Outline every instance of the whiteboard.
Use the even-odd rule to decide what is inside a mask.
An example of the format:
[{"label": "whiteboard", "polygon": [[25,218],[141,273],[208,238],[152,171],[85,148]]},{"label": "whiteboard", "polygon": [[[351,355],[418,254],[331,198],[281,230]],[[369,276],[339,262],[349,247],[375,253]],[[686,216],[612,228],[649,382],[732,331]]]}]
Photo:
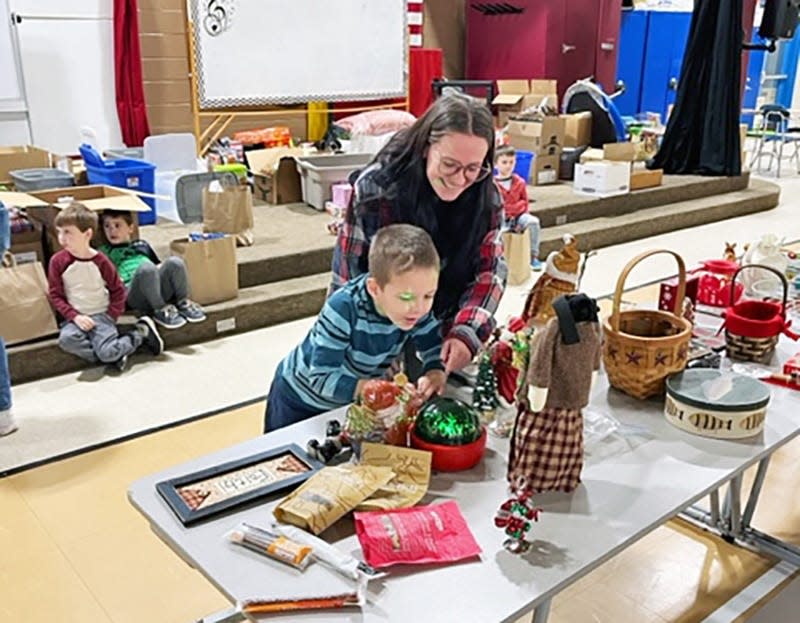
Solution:
[{"label": "whiteboard", "polygon": [[314,100],[333,101],[405,97],[407,83],[406,0],[189,0],[194,37],[194,57],[199,105],[202,109],[302,103]]},{"label": "whiteboard", "polygon": [[17,60],[13,43],[13,32],[11,24],[8,0],[0,0],[0,112],[22,112],[26,108],[20,79],[17,68]]},{"label": "whiteboard", "polygon": [[[23,16],[21,23],[15,23],[33,144],[55,152],[66,154],[76,153],[87,132],[97,138],[91,141],[98,150],[122,146],[122,140],[116,108],[113,57],[113,21],[107,17],[93,18],[73,16],[69,19],[31,19]],[[64,3],[61,14],[65,14],[70,3]]]}]

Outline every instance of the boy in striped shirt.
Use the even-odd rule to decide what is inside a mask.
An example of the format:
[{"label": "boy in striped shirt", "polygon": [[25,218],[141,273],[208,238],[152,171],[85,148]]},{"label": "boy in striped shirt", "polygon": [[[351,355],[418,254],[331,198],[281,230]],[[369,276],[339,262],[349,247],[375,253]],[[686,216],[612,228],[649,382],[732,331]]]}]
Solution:
[{"label": "boy in striped shirt", "polygon": [[412,340],[423,362],[423,373],[416,387],[425,398],[443,390],[446,379],[441,358],[442,338],[440,324],[431,311],[439,278],[439,256],[429,235],[422,229],[412,225],[396,224],[379,229],[369,250],[369,272],[348,282],[328,299],[306,338],[282,360],[278,367],[268,396],[264,431],[271,431],[351,403],[368,380],[383,377],[393,362],[399,358],[407,341]]}]

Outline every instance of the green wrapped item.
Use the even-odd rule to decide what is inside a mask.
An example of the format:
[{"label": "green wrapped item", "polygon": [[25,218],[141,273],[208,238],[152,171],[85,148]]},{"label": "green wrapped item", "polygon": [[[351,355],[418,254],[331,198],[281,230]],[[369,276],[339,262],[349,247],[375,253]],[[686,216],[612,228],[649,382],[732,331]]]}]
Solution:
[{"label": "green wrapped item", "polygon": [[463,445],[473,443],[481,437],[482,431],[480,420],[477,411],[465,403],[457,399],[436,396],[423,405],[417,416],[414,426],[414,432],[421,439],[426,442],[451,446]]}]

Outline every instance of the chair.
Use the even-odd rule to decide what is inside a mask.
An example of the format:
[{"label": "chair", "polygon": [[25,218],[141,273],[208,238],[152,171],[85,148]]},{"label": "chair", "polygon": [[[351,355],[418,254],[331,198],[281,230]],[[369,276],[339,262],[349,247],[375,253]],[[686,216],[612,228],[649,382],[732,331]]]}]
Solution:
[{"label": "chair", "polygon": [[795,160],[796,171],[800,174],[800,151],[798,151],[798,141],[800,141],[800,128],[790,127],[791,115],[789,109],[776,104],[767,104],[760,107],[761,122],[757,129],[747,133],[747,137],[753,137],[757,139],[756,145],[749,164],[751,169],[758,162],[758,170],[761,171],[761,159],[765,156],[769,156],[769,162],[766,170],[771,171],[773,160],[777,161],[776,177],[780,177],[782,161],[784,157],[784,146],[788,144],[794,148],[789,156],[789,161]]}]

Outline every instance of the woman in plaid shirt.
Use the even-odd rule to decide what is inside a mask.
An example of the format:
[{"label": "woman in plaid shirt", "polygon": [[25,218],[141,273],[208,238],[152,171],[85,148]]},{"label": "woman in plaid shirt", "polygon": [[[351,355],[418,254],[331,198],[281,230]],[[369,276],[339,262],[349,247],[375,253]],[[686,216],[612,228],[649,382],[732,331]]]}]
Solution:
[{"label": "woman in plaid shirt", "polygon": [[483,343],[490,337],[495,325],[493,317],[505,287],[507,272],[500,235],[502,219],[502,202],[491,177],[494,147],[494,131],[491,113],[484,102],[460,93],[451,93],[440,98],[410,127],[398,132],[356,179],[354,193],[338,236],[332,264],[333,276],[330,293],[341,287],[348,281],[368,271],[367,260],[370,242],[379,228],[394,223],[410,223],[430,233],[441,259],[442,268],[433,309],[436,316],[443,321],[445,331],[441,357],[448,373],[466,366]]}]

